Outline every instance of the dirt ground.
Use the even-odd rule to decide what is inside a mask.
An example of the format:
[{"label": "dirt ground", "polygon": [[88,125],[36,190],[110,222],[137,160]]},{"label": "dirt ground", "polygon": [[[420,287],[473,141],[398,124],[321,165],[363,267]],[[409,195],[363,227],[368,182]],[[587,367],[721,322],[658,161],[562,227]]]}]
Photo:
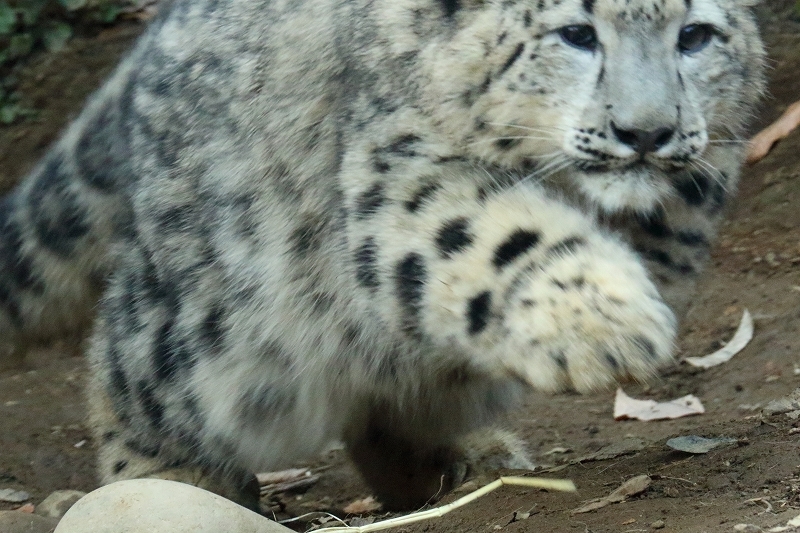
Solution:
[{"label": "dirt ground", "polygon": [[[527,407],[511,417],[511,424],[523,433],[543,470],[552,469],[548,475],[573,479],[580,489],[575,495],[505,487],[441,519],[403,528],[406,533],[522,531],[561,532],[720,532],[769,530],[800,513],[800,423],[783,415],[763,416],[760,410],[768,401],[786,396],[800,385],[800,132],[793,133],[763,161],[745,172],[738,199],[730,209],[710,266],[681,332],[679,356],[701,355],[713,351],[730,338],[745,307],[754,315],[754,340],[729,363],[704,372],[679,364],[648,385],[625,385],[629,395],[660,400],[695,393],[707,407],[704,415],[661,422],[613,421],[613,390],[589,396],[532,397]],[[35,504],[55,489],[91,490],[94,486],[94,445],[85,426],[81,391],[86,369],[75,341],[64,340],[53,345],[30,350],[25,369],[0,373],[0,487],[27,490]],[[40,111],[36,120],[0,129],[0,191],[5,190],[38,159],[63,125],[80,110],[82,100],[106,75],[143,26],[126,22],[87,38],[75,39],[62,53],[34,59],[21,75],[24,102]],[[787,105],[800,98],[800,19],[792,16],[791,0],[769,1],[758,9],[771,59],[770,93],[753,127],[754,131],[774,120]],[[309,466],[322,471],[319,483],[303,494],[282,494],[274,506],[283,517],[315,511],[329,511],[343,517],[342,506],[369,495],[338,452]],[[627,501],[585,514],[570,514],[586,500],[606,495],[625,480],[646,473],[654,480],[647,491]],[[698,456],[669,450],[664,441],[679,434],[737,438],[739,443]],[[603,460],[577,460],[606,447],[633,443],[637,449]],[[741,524],[751,524],[757,527],[743,530]],[[563,453],[546,453],[560,447]],[[0,503],[0,510],[14,506]]]}]

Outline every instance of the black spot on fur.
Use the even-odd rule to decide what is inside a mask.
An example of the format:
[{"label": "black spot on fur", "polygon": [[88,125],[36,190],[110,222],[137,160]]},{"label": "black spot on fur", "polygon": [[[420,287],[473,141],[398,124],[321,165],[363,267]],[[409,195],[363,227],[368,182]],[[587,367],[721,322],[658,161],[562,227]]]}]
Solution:
[{"label": "black spot on fur", "polygon": [[710,188],[710,183],[709,179],[701,174],[694,173],[675,183],[675,188],[678,193],[685,201],[688,205],[695,206],[701,206],[705,201]]},{"label": "black spot on fur", "polygon": [[641,336],[637,336],[634,341],[651,360],[654,360],[658,358],[658,355],[655,346],[653,342],[646,338]]},{"label": "black spot on fur", "polygon": [[580,246],[586,243],[582,237],[574,236],[562,240],[551,246],[547,249],[547,256],[567,254],[572,252]]},{"label": "black spot on fur", "polygon": [[218,352],[225,338],[225,330],[222,324],[225,312],[225,309],[220,305],[214,305],[210,310],[200,325],[200,330],[199,332],[201,341],[213,351]]},{"label": "black spot on fur", "polygon": [[129,439],[125,441],[125,446],[132,451],[141,456],[151,458],[158,456],[160,449],[160,444],[146,443],[133,439]]},{"label": "black spot on fur", "polygon": [[106,358],[110,371],[108,387],[109,396],[122,400],[126,400],[130,394],[130,387],[126,375],[122,366],[120,354],[115,347],[111,346],[106,354]]},{"label": "black spot on fur", "polygon": [[156,399],[154,387],[142,379],[137,384],[137,394],[140,401],[143,412],[148,418],[154,428],[159,429],[163,427],[165,407]]},{"label": "black spot on fur", "polygon": [[[123,105],[116,111],[109,101],[91,117],[76,146],[74,153],[79,177],[89,186],[105,193],[113,192],[120,188],[121,184],[136,176],[130,176],[129,168],[126,163],[130,160],[130,146],[128,129],[121,123],[121,117],[125,110]],[[120,99],[120,105],[125,103]]]},{"label": "black spot on fur", "polygon": [[377,289],[379,285],[379,279],[377,267],[377,259],[378,247],[373,237],[367,237],[360,247],[356,249],[354,259],[356,266],[356,278],[360,285],[366,288],[373,290]]},{"label": "black spot on fur", "polygon": [[687,263],[676,263],[669,254],[669,253],[663,250],[652,249],[648,250],[637,250],[643,254],[645,258],[683,275],[695,274],[695,270],[693,266]]},{"label": "black spot on fur", "polygon": [[437,182],[431,182],[420,187],[413,195],[411,199],[406,202],[405,207],[410,212],[415,212],[429,199],[442,187]]},{"label": "black spot on fur", "polygon": [[128,460],[120,460],[122,461],[117,461],[114,465],[112,470],[115,475],[120,473],[122,470],[126,468],[128,464]]},{"label": "black spot on fur", "polygon": [[480,333],[485,328],[488,323],[489,319],[491,303],[491,294],[488,290],[476,296],[469,301],[467,310],[468,330],[469,334],[475,334]]},{"label": "black spot on fur", "polygon": [[373,158],[372,165],[374,170],[379,173],[382,174],[389,172],[392,169],[388,162],[385,161],[376,157],[377,158]]},{"label": "black spot on fur", "polygon": [[28,290],[35,294],[42,294],[44,290],[44,284],[34,273],[32,260],[24,255],[22,250],[23,240],[19,227],[11,218],[14,207],[15,196],[8,196],[0,199],[0,306],[5,310],[8,317],[17,327],[22,327],[24,322],[19,300],[20,292]]},{"label": "black spot on fur", "polygon": [[342,344],[347,348],[353,347],[361,336],[361,328],[357,324],[353,323],[348,323],[344,328],[342,335]]},{"label": "black spot on fur", "polygon": [[582,5],[584,9],[588,14],[592,14],[594,6],[595,0],[582,0]]},{"label": "black spot on fur", "polygon": [[379,209],[384,203],[386,199],[384,195],[384,185],[379,182],[372,185],[369,189],[359,196],[356,202],[356,219],[365,219],[377,213]]},{"label": "black spot on fur", "polygon": [[523,22],[525,27],[527,28],[531,26],[532,20],[532,14],[530,10],[526,10],[523,17]]},{"label": "black spot on fur", "polygon": [[562,371],[568,371],[568,361],[563,351],[560,350],[549,354],[551,358]]},{"label": "black spot on fur", "polygon": [[640,215],[637,217],[640,226],[644,232],[653,237],[660,238],[667,238],[672,236],[672,232],[665,222],[663,210],[659,209],[651,213],[644,215]]},{"label": "black spot on fur", "polygon": [[397,264],[395,275],[396,292],[404,315],[402,319],[402,329],[413,335],[418,335],[419,323],[420,319],[419,314],[421,310],[427,273],[424,261],[421,255],[414,253],[410,253]]},{"label": "black spot on fur", "polygon": [[684,230],[677,232],[676,237],[677,241],[684,245],[692,247],[709,247],[710,244],[706,236],[701,231]]},{"label": "black spot on fur", "polygon": [[336,301],[336,296],[333,294],[325,292],[315,292],[310,295],[313,301],[313,312],[320,314],[324,314],[328,312]]},{"label": "black spot on fur", "polygon": [[524,43],[518,43],[511,55],[507,59],[501,68],[498,74],[501,75],[509,69],[517,60],[523,52],[525,47]]},{"label": "black spot on fur", "polygon": [[512,138],[500,138],[493,143],[499,149],[505,151],[509,150],[521,144],[522,139]]},{"label": "black spot on fur", "polygon": [[395,139],[388,145],[377,149],[376,152],[386,153],[402,157],[413,157],[417,155],[414,145],[421,140],[419,137],[413,134],[406,134]]},{"label": "black spot on fur", "polygon": [[36,176],[28,201],[28,205],[39,242],[45,248],[58,255],[66,257],[71,254],[78,240],[89,232],[88,213],[80,203],[77,194],[70,189],[70,177],[65,168],[65,164],[60,156],[52,156],[46,163],[40,174]]},{"label": "black spot on fur", "polygon": [[436,244],[442,257],[447,258],[469,246],[473,241],[473,237],[468,230],[469,224],[468,220],[464,218],[457,218],[446,223],[439,231],[436,238]]},{"label": "black spot on fur", "polygon": [[161,327],[156,336],[155,344],[153,350],[153,364],[155,372],[155,377],[160,381],[172,381],[180,365],[179,356],[179,351],[175,345],[172,336],[172,330],[174,323],[174,319],[168,319]]},{"label": "black spot on fur", "polygon": [[290,246],[294,254],[300,258],[304,258],[309,254],[318,250],[324,241],[324,234],[326,227],[325,221],[319,216],[312,214],[307,214],[303,216],[303,221],[290,236]]},{"label": "black spot on fur", "polygon": [[512,262],[518,257],[535,247],[539,243],[540,237],[538,232],[528,230],[518,229],[511,234],[495,251],[493,259],[493,263],[497,269],[502,268]]},{"label": "black spot on fur", "polygon": [[617,359],[610,353],[605,353],[604,357],[607,363],[612,370],[617,371],[619,370],[620,365]]},{"label": "black spot on fur", "polygon": [[461,8],[461,4],[459,0],[439,0],[443,10],[446,17],[451,17]]}]

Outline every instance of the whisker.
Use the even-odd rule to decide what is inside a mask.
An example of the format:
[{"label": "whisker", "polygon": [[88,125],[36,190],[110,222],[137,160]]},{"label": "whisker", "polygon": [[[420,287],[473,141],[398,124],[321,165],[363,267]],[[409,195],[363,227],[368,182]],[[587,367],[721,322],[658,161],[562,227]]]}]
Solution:
[{"label": "whisker", "polygon": [[547,127],[534,127],[524,126],[516,124],[508,123],[486,122],[486,124],[499,127],[506,127],[515,128],[527,131],[537,132],[541,133],[562,132],[570,131],[566,128],[553,126]]}]

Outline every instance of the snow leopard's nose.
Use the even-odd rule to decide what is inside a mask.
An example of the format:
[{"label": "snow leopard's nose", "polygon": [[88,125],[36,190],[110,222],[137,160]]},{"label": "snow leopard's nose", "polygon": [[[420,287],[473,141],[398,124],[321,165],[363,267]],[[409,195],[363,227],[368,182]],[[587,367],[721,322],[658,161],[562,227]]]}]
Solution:
[{"label": "snow leopard's nose", "polygon": [[661,127],[651,130],[646,130],[635,128],[627,129],[618,127],[612,120],[611,128],[615,136],[619,141],[632,149],[642,157],[651,152],[655,152],[668,143],[675,133],[675,129],[668,127]]}]

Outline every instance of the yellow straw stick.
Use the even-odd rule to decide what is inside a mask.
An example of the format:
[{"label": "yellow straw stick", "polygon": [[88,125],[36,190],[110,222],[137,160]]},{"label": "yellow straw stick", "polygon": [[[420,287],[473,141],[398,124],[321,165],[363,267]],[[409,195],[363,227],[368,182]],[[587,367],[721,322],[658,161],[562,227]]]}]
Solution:
[{"label": "yellow straw stick", "polygon": [[531,487],[557,491],[575,492],[576,488],[572,480],[523,477],[501,477],[496,480],[446,505],[439,507],[362,526],[327,527],[315,530],[319,532],[332,533],[366,533],[398,527],[442,516],[487,494],[504,485]]}]

